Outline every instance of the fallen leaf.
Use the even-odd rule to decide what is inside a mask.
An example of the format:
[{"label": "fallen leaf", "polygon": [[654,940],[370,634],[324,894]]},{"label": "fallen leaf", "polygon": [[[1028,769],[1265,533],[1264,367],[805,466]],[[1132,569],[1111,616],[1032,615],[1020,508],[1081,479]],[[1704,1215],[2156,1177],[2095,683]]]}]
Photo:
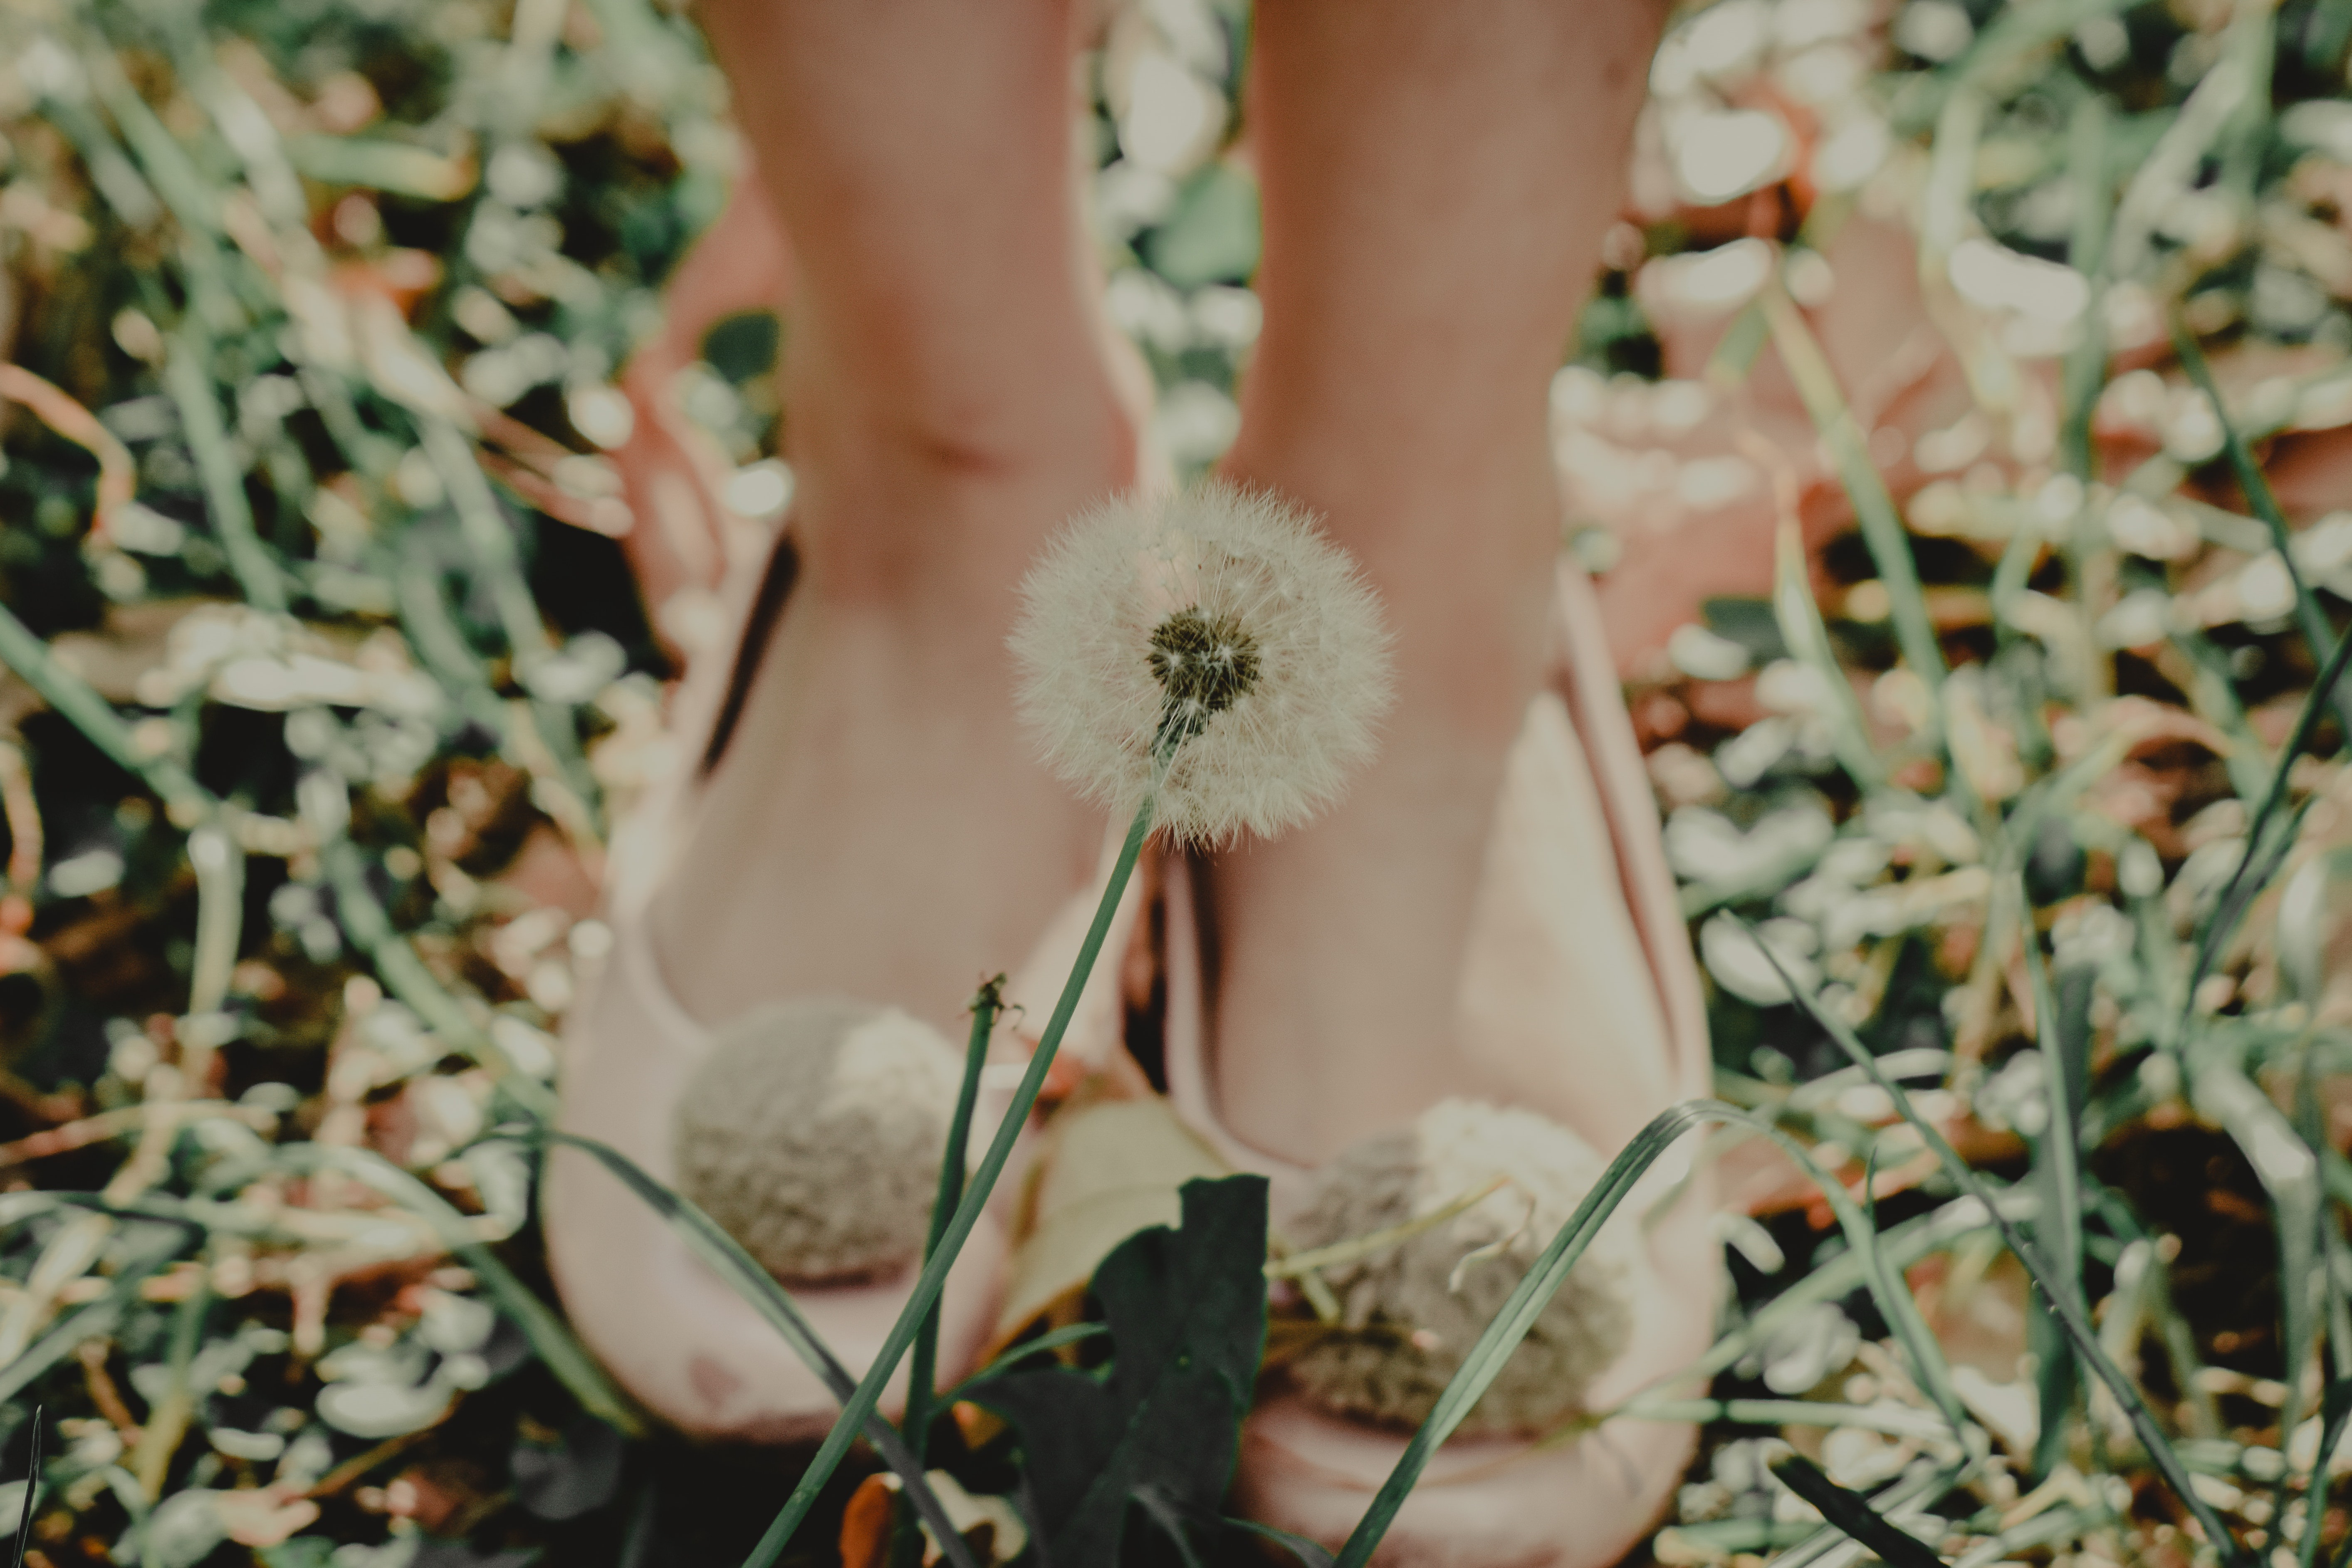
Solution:
[{"label": "fallen leaf", "polygon": [[843,1568],[882,1568],[888,1547],[891,1521],[898,1489],[893,1483],[896,1478],[885,1471],[866,1477],[853,1493],[845,1510],[838,1544]]},{"label": "fallen leaf", "polygon": [[1162,1100],[1156,1098],[1070,1107],[1059,1118],[1029,1205],[1031,1221],[1008,1268],[995,1344],[1002,1346],[1085,1287],[1105,1258],[1126,1238],[1149,1226],[1172,1224],[1180,1215],[1179,1192],[1190,1180],[1227,1174],[1223,1163],[1181,1123]]}]

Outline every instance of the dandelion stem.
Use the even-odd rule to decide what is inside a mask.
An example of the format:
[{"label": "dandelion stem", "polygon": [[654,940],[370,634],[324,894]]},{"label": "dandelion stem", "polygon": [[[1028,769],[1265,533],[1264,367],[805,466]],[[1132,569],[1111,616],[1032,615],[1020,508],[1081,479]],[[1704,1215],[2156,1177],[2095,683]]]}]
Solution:
[{"label": "dandelion stem", "polygon": [[941,1292],[948,1272],[973,1227],[1045,1082],[1152,826],[1158,791],[1148,792],[1130,826],[1077,958],[1009,1108],[883,1345],[781,1511],[744,1562],[744,1568],[771,1568],[806,1517],[879,1400],[884,1387]]}]

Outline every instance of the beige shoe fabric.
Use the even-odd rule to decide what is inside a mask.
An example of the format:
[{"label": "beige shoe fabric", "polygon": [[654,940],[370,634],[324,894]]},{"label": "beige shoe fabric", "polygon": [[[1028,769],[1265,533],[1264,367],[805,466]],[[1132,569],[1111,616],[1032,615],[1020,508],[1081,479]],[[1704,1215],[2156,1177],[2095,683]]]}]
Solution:
[{"label": "beige shoe fabric", "polygon": [[[1622,1148],[1662,1110],[1708,1092],[1710,1071],[1703,997],[1661,845],[1656,810],[1584,574],[1564,564],[1559,584],[1560,658],[1553,687],[1534,703],[1510,763],[1473,923],[1456,1022],[1458,1047],[1528,1088],[1521,1101],[1579,1132],[1607,1156]],[[1696,1435],[1688,1426],[1617,1419],[1572,1440],[1538,1447],[1517,1438],[1458,1439],[1444,1445],[1389,1531],[1376,1561],[1391,1568],[1596,1568],[1613,1562],[1654,1522],[1689,1459]],[[1654,1167],[1611,1224],[1642,1231],[1634,1341],[1590,1396],[1604,1409],[1696,1360],[1710,1341],[1722,1285],[1706,1172],[1690,1170],[1689,1138]],[[1279,1391],[1259,1404],[1245,1426],[1234,1503],[1248,1517],[1336,1546],[1348,1535],[1401,1456],[1408,1435],[1334,1417]],[[1193,885],[1182,860],[1166,865],[1167,1073],[1171,1105],[1235,1168],[1268,1175],[1275,1226],[1306,1202],[1315,1173],[1241,1144],[1219,1122],[1210,1075]],[[1558,1047],[1559,1019],[1586,1020],[1611,1049],[1569,1055]]]},{"label": "beige shoe fabric", "polygon": [[[573,1327],[626,1389],[658,1415],[698,1436],[771,1442],[805,1441],[828,1431],[838,1408],[831,1391],[727,1283],[696,1258],[671,1229],[587,1153],[552,1151],[541,1186],[550,1268]],[[646,919],[677,835],[702,795],[700,763],[768,564],[751,561],[726,590],[737,630],[727,655],[696,667],[673,700],[673,756],[614,834],[604,899],[615,939],[604,967],[566,1020],[558,1126],[617,1148],[665,1185],[677,1186],[670,1121],[682,1090],[710,1047],[713,1034],[691,1017],[662,976]],[[1025,1059],[1094,910],[1118,843],[1111,841],[1094,879],[1052,922],[1011,989],[1029,1013],[999,1030],[969,1141],[975,1161],[1001,1126]],[[951,1382],[971,1370],[992,1330],[1007,1249],[1006,1221],[1022,1183],[1026,1144],[1017,1150],[951,1271],[943,1295],[939,1374]],[[796,1304],[853,1376],[863,1376],[900,1312],[917,1274],[911,1267],[898,1277],[854,1284],[787,1287]],[[1117,963],[1103,963],[1090,982],[1063,1047],[1076,1060],[1100,1059],[1118,1037]],[[1108,952],[1123,952],[1140,901],[1130,892],[1109,935]],[[886,1415],[904,1406],[903,1367],[884,1398]]]},{"label": "beige shoe fabric", "polygon": [[[698,1436],[782,1443],[818,1438],[832,1426],[837,1408],[834,1394],[736,1291],[694,1256],[676,1232],[585,1152],[561,1148],[551,1152],[542,1188],[543,1222],[551,1272],[574,1329],[626,1389],[660,1416]],[[685,1014],[663,984],[640,922],[621,923],[608,966],[566,1034],[561,1127],[616,1147],[664,1184],[676,1185],[670,1118],[681,1090],[709,1046],[709,1035]],[[897,1318],[915,1279],[911,1267],[896,1277],[863,1284],[788,1288],[796,1304],[854,1377],[864,1374]],[[943,1294],[940,1365],[947,1377],[968,1370],[993,1325],[997,1289],[1006,1247],[1002,1223],[984,1214],[961,1252]],[[887,1409],[904,1404],[903,1367],[885,1397]],[[975,1143],[993,1133],[997,1121],[975,1129]]]}]

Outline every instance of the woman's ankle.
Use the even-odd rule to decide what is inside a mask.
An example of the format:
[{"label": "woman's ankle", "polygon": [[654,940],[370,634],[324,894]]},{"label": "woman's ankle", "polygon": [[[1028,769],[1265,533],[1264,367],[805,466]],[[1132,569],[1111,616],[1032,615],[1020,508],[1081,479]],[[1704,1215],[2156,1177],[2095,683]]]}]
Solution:
[{"label": "woman's ankle", "polygon": [[1288,430],[1271,439],[1245,430],[1219,472],[1240,485],[1272,489],[1316,511],[1328,536],[1350,552],[1381,599],[1395,644],[1398,700],[1387,721],[1384,746],[1466,747],[1499,760],[1516,737],[1552,652],[1552,578],[1561,535],[1562,504],[1547,458],[1532,464],[1516,441],[1482,452],[1464,443],[1443,454],[1421,450],[1380,455],[1340,438]]},{"label": "woman's ankle", "polygon": [[950,1025],[974,975],[1018,966],[1034,936],[1091,866],[1101,827],[1032,757],[1013,710],[1013,669],[1004,642],[1019,606],[1018,585],[1036,551],[1072,511],[1132,480],[1132,427],[1107,395],[1095,416],[1030,425],[861,416],[856,402],[800,405],[791,434],[798,484],[792,525],[800,570],[767,646],[748,650],[756,669],[726,755],[713,772],[653,910],[656,952],[691,1014],[715,1023],[765,1000],[835,990],[887,1002]]},{"label": "woman's ankle", "polygon": [[[1561,508],[1547,466],[1534,481],[1520,442],[1488,452],[1420,453],[1411,466],[1361,451],[1351,468],[1332,456],[1338,443],[1244,438],[1224,468],[1238,482],[1268,484],[1323,513],[1328,535],[1351,550],[1381,596],[1396,639],[1398,690],[1377,758],[1332,813],[1284,839],[1218,857],[1208,882],[1221,961],[1213,1051],[1221,1113],[1235,1135],[1268,1152],[1312,1163],[1468,1085],[1453,1037],[1474,912],[1512,758],[1557,653],[1555,581]],[[1482,1086],[1507,1100],[1509,1084]]]},{"label": "woman's ankle", "polygon": [[948,593],[971,610],[980,599],[997,599],[1008,627],[1011,596],[1042,544],[1079,508],[1133,486],[1138,473],[1138,426],[1098,370],[1061,405],[1009,417],[1001,411],[904,405],[883,408],[814,399],[789,413],[790,451],[799,480],[793,514],[796,538],[814,590],[878,608],[929,614],[935,595]]}]

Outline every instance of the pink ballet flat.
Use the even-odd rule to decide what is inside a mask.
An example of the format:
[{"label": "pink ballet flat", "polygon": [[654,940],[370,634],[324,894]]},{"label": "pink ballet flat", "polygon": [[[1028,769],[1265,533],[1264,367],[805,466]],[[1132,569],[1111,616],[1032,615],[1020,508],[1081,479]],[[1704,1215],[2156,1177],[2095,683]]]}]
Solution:
[{"label": "pink ballet flat", "polygon": [[[619,1382],[652,1412],[696,1436],[778,1443],[810,1441],[827,1432],[839,1409],[832,1390],[729,1285],[694,1256],[683,1239],[589,1154],[567,1147],[550,1153],[541,1199],[551,1270],[572,1326]],[[755,584],[734,584],[740,633],[732,668],[698,668],[677,697],[675,733],[698,743],[681,754],[615,835],[604,900],[614,940],[602,973],[566,1023],[561,1089],[561,1130],[611,1145],[667,1187],[679,1186],[671,1121],[681,1094],[715,1040],[675,998],[660,972],[647,927],[646,911],[672,841],[728,739],[746,686],[791,587],[791,546],[782,542]],[[1007,1244],[1004,1216],[1020,1175],[1012,1166],[959,1256],[942,1294],[938,1373],[950,1383],[971,1371],[992,1330]],[[919,1270],[912,1263],[889,1277],[787,1288],[804,1317],[853,1376],[863,1376],[902,1310]],[[1082,892],[1049,930],[1009,991],[1041,1018],[1066,972],[1097,894]],[[1031,1043],[1002,1028],[993,1052],[1013,1066],[986,1073],[969,1145],[976,1159],[1009,1110],[1009,1088]],[[1116,980],[1106,964],[1087,992],[1065,1047],[1076,1060],[1103,1053],[1116,1037]],[[903,1408],[907,1373],[903,1363],[883,1400],[886,1415]]]},{"label": "pink ballet flat", "polygon": [[[1579,1006],[1646,1009],[1646,1031],[1666,1044],[1662,1058],[1614,1053],[1560,1072],[1520,1076],[1551,1086],[1537,1110],[1581,1136],[1605,1161],[1663,1109],[1708,1092],[1709,1059],[1701,993],[1660,841],[1655,807],[1614,676],[1591,587],[1580,571],[1563,565],[1559,586],[1560,658],[1516,747],[1496,819],[1471,935],[1457,1028],[1462,1049],[1492,1061],[1533,1062],[1558,1049],[1559,999],[1565,985]],[[1656,1521],[1694,1451],[1693,1427],[1620,1417],[1561,1441],[1462,1436],[1444,1445],[1391,1526],[1374,1561],[1390,1568],[1601,1568],[1616,1561]],[[1720,1291],[1720,1247],[1711,1239],[1706,1173],[1691,1171],[1685,1144],[1654,1167],[1611,1224],[1626,1229],[1633,1327],[1630,1342],[1587,1393],[1586,1406],[1604,1410],[1694,1362],[1709,1343]],[[1244,1516],[1338,1548],[1402,1456],[1410,1433],[1328,1414],[1278,1384],[1245,1423],[1234,1503]],[[1222,1126],[1215,1110],[1192,871],[1174,856],[1163,866],[1166,1075],[1170,1105],[1235,1169],[1269,1176],[1276,1231],[1306,1205],[1316,1173],[1243,1144]],[[1598,877],[1620,887],[1630,921],[1595,921],[1562,905],[1552,890]],[[1650,984],[1627,996],[1626,974],[1647,974]],[[1580,824],[1605,823],[1606,844]]]}]

